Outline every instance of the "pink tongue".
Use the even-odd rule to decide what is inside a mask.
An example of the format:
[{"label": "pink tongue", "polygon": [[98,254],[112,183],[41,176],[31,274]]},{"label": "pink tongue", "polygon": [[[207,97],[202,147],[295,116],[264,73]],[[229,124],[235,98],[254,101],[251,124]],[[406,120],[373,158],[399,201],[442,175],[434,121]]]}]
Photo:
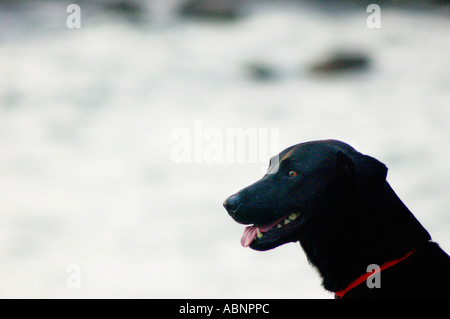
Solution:
[{"label": "pink tongue", "polygon": [[264,226],[257,227],[258,226],[247,226],[244,231],[244,232],[241,238],[241,245],[244,247],[248,247],[255,238],[257,234],[256,232],[256,228],[258,228],[262,232],[266,232],[280,221],[278,220],[276,221],[271,223]]},{"label": "pink tongue", "polygon": [[248,247],[253,240],[255,239],[256,235],[256,226],[249,226],[245,228],[245,229],[241,239],[241,245],[244,247]]}]

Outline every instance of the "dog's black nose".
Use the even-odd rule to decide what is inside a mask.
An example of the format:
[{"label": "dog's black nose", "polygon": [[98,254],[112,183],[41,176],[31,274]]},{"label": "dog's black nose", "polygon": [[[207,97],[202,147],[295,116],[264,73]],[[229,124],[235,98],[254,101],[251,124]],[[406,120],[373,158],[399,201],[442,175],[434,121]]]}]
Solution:
[{"label": "dog's black nose", "polygon": [[232,216],[234,216],[239,207],[240,203],[240,200],[239,195],[235,194],[227,198],[223,203],[224,207],[227,209],[228,213]]}]

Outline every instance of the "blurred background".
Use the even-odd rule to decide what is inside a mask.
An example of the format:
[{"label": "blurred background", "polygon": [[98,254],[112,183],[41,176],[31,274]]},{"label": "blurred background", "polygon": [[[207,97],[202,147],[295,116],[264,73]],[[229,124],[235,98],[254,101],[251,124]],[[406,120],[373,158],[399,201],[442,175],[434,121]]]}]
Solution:
[{"label": "blurred background", "polygon": [[[448,1],[380,1],[382,28],[368,28],[368,1],[261,1],[251,0],[79,1],[82,28],[67,28],[69,1],[2,1],[0,8],[0,298],[333,298],[332,294],[321,289],[320,280],[298,244],[289,244],[264,253],[240,247],[239,241],[244,228],[233,221],[222,206],[223,199],[262,177],[259,163],[175,163],[171,155],[174,131],[181,127],[192,133],[195,121],[201,121],[204,128],[274,128],[279,130],[279,149],[272,151],[272,156],[291,145],[310,140],[330,138],[343,140],[362,152],[375,157],[389,166],[388,182],[445,251],[450,252],[450,75],[450,26]],[[81,268],[81,288],[69,288],[67,266],[74,264]]]}]

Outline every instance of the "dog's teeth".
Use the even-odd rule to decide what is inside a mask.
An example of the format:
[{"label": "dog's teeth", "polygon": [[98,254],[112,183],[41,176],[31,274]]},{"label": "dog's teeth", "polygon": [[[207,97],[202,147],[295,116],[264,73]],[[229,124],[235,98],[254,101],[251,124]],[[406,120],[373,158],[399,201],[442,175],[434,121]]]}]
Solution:
[{"label": "dog's teeth", "polygon": [[284,225],[285,225],[291,222],[289,221],[291,220],[286,219],[284,221]]},{"label": "dog's teeth", "polygon": [[294,213],[290,214],[288,218],[289,218],[289,220],[293,221],[294,220],[299,216],[297,215],[299,214]]},{"label": "dog's teeth", "polygon": [[263,235],[259,229],[260,228],[256,228],[257,238],[262,238]]}]

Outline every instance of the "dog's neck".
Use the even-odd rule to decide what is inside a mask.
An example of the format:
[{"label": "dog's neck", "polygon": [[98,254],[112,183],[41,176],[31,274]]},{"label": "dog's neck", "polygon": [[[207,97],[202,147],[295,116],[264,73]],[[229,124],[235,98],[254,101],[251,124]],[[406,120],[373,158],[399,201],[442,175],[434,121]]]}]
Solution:
[{"label": "dog's neck", "polygon": [[[317,268],[323,279],[324,288],[331,291],[337,291],[342,289],[356,278],[366,272],[369,265],[374,264],[380,265],[390,260],[398,258],[411,250],[416,248],[430,239],[429,234],[416,219],[395,193],[386,181],[382,188],[369,198],[346,198],[339,193],[332,205],[326,208],[334,210],[332,214],[323,214],[336,220],[321,223],[319,219],[310,224],[319,225],[330,225],[328,229],[310,229],[300,236],[300,242],[310,262]],[[322,214],[318,214],[312,218],[320,219]],[[325,242],[324,238],[331,238],[330,242]],[[321,236],[324,232],[328,232],[327,236]]]}]

